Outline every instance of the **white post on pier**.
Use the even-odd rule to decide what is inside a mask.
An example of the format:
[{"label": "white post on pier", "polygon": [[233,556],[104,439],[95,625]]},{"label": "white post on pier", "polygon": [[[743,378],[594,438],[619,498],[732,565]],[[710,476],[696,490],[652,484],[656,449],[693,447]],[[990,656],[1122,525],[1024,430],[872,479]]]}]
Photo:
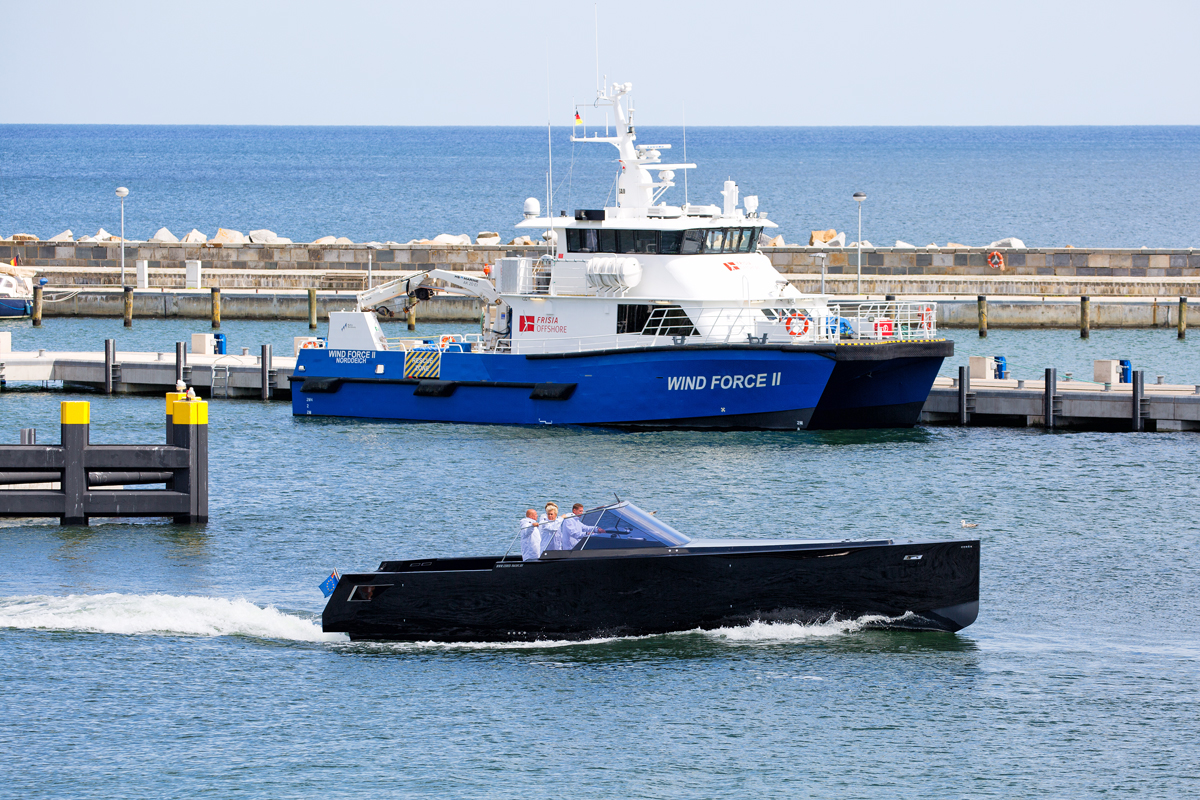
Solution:
[{"label": "white post on pier", "polygon": [[130,192],[127,188],[122,186],[117,188],[115,193],[120,198],[121,204],[120,237],[121,241],[120,260],[120,276],[121,286],[125,287],[125,243],[124,220],[124,199]]},{"label": "white post on pier", "polygon": [[861,192],[854,193],[853,198],[858,204],[858,226],[857,249],[857,294],[862,295],[862,204],[866,197],[865,193]]}]

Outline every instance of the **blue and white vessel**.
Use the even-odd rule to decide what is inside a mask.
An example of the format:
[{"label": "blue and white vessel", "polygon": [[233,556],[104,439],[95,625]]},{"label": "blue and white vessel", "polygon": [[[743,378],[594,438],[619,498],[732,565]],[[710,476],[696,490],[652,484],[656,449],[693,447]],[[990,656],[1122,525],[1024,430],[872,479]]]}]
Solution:
[{"label": "blue and white vessel", "polygon": [[[615,135],[572,137],[575,142],[612,144],[619,151],[615,206],[542,216],[538,199],[527,199],[519,228],[539,229],[553,252],[541,258],[502,258],[488,277],[438,269],[417,273],[360,293],[355,311],[331,312],[327,339],[299,351],[292,392],[294,414],[489,424],[556,424],[654,428],[806,430],[812,428],[907,426],[915,424],[943,358],[953,352],[953,343],[937,338],[934,304],[876,303],[839,306],[825,296],[800,294],[758,249],[762,230],[777,226],[758,210],[757,196],[740,199],[736,183],[725,181],[722,205],[670,205],[662,200],[677,172],[695,165],[666,162],[662,154],[670,145],[638,145],[626,98],[633,86],[625,82],[598,93],[595,106],[610,106],[616,120]],[[385,337],[373,309],[398,298],[410,306],[439,293],[475,296],[483,302],[480,333],[429,340]]]}]

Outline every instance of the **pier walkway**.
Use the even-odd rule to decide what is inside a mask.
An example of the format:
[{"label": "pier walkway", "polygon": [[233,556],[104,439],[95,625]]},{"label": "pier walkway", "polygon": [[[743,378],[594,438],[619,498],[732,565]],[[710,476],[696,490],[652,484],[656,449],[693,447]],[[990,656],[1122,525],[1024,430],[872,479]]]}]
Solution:
[{"label": "pier walkway", "polygon": [[0,353],[0,387],[9,382],[61,381],[67,387],[84,387],[101,392],[144,394],[160,394],[173,389],[180,373],[184,382],[201,396],[215,398],[261,398],[265,372],[269,398],[290,399],[291,393],[289,377],[294,370],[296,357],[272,357],[268,351],[265,371],[262,355],[211,355],[187,353],[183,365],[176,365],[176,353],[114,351],[110,362],[105,352],[55,352],[39,351]]},{"label": "pier walkway", "polygon": [[[1052,428],[1124,431],[1200,431],[1200,386],[1186,385],[1117,383],[1108,385],[1086,381],[1058,380],[1053,382]],[[967,392],[961,392],[958,379],[938,377],[935,382],[920,418],[923,424],[965,424],[972,426],[1019,427],[1046,427],[1046,380],[968,379]],[[1135,415],[1134,393],[1140,394]]]}]

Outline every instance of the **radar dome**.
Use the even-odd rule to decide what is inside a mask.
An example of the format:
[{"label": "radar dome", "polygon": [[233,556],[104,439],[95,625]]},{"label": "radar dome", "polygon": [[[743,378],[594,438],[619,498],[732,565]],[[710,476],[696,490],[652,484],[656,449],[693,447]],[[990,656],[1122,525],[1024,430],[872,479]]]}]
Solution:
[{"label": "radar dome", "polygon": [[540,203],[538,199],[530,196],[524,203],[523,212],[525,218],[532,218],[540,216]]}]

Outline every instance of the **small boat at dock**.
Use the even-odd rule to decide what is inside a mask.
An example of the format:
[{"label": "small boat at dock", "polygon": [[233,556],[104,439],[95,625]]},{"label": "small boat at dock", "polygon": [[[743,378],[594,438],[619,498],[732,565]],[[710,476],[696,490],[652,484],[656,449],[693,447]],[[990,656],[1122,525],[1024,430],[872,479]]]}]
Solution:
[{"label": "small boat at dock", "polygon": [[929,541],[824,539],[786,540],[709,539],[691,538],[631,503],[622,500],[579,515],[583,527],[596,529],[569,550],[545,550],[536,558],[517,555],[412,559],[382,562],[375,572],[342,574],[323,612],[323,630],[347,633],[352,640],[440,641],[509,641],[576,640],[743,626],[753,622],[811,623],[833,619],[865,619],[876,627],[956,631],[973,623],[978,613],[980,540]]}]

